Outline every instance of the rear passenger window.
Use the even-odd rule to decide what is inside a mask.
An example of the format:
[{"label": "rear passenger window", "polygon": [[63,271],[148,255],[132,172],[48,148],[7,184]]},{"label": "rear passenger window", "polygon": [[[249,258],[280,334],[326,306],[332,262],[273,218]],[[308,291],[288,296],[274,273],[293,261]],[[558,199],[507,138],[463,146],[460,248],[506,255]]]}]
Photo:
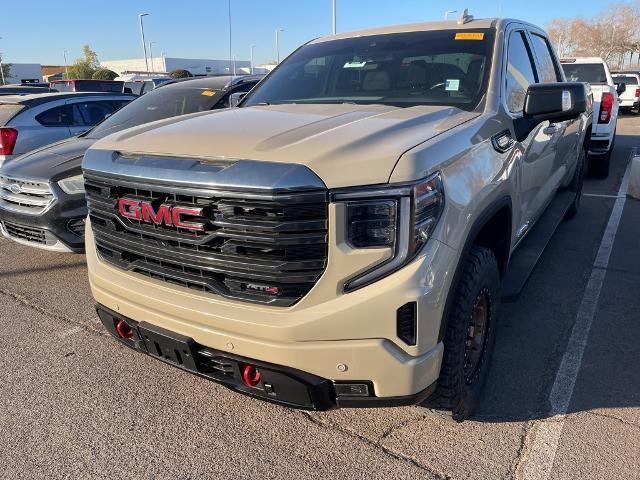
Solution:
[{"label": "rear passenger window", "polygon": [[531,34],[533,49],[537,57],[540,68],[540,78],[543,83],[551,83],[560,81],[560,78],[547,41],[542,37],[535,34]]},{"label": "rear passenger window", "polygon": [[57,107],[47,110],[37,115],[35,118],[41,125],[49,127],[64,127],[72,125],[72,117],[70,109],[68,105],[62,105]]},{"label": "rear passenger window", "polygon": [[529,85],[536,82],[535,74],[531,56],[527,46],[523,32],[513,32],[510,37],[507,56],[506,95],[506,100],[509,111],[513,113],[517,113],[523,110],[527,90]]},{"label": "rear passenger window", "polygon": [[91,102],[80,102],[74,104],[74,125],[78,125],[93,126],[102,121],[115,111],[116,107],[112,101],[95,101]]}]

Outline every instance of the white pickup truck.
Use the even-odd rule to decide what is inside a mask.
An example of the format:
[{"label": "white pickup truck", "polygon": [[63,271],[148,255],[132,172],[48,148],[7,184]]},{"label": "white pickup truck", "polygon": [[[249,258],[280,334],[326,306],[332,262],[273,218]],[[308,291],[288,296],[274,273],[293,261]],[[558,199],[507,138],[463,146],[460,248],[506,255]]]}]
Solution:
[{"label": "white pickup truck", "polygon": [[625,111],[632,111],[634,108],[640,114],[640,74],[636,73],[613,72],[612,75],[614,83],[618,86],[624,83],[625,87],[625,91],[619,96],[620,110]]},{"label": "white pickup truck", "polygon": [[563,58],[561,62],[567,81],[590,83],[593,95],[593,106],[594,118],[589,149],[588,174],[596,178],[606,178],[609,173],[610,159],[614,144],[618,113],[620,106],[619,95],[623,93],[626,87],[622,84],[616,86],[606,62],[601,58],[597,57]]}]

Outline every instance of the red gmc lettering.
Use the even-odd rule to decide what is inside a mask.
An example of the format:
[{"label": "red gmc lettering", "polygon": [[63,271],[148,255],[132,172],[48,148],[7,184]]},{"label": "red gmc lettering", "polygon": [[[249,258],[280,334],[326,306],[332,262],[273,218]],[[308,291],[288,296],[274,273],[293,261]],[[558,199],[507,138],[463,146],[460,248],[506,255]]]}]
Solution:
[{"label": "red gmc lettering", "polygon": [[121,198],[119,201],[119,212],[122,217],[137,220],[141,220],[141,211],[139,206],[140,202],[132,199]]},{"label": "red gmc lettering", "polygon": [[202,223],[192,222],[188,222],[182,221],[181,217],[182,215],[199,216],[202,214],[203,210],[202,208],[194,208],[174,207],[172,210],[172,219],[174,227],[195,231],[204,231],[204,226]]},{"label": "red gmc lettering", "polygon": [[122,217],[134,220],[140,220],[147,223],[152,223],[159,225],[171,226],[193,231],[204,231],[205,227],[204,223],[183,221],[182,216],[201,216],[203,212],[203,208],[191,208],[161,204],[156,212],[150,202],[141,201],[125,198],[120,198],[118,205],[119,212]]},{"label": "red gmc lettering", "polygon": [[142,220],[148,223],[154,223],[159,225],[163,224],[171,226],[170,206],[165,204],[160,205],[157,212],[154,212],[152,205],[148,203],[141,203],[141,208]]}]

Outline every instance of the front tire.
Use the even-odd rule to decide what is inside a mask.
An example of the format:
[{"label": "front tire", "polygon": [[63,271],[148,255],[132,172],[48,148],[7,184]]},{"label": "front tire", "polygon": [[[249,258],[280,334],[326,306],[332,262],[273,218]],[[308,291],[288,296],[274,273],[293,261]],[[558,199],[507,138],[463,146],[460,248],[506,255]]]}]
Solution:
[{"label": "front tire", "polygon": [[425,407],[448,413],[455,421],[462,421],[472,415],[478,403],[486,378],[495,339],[495,331],[498,307],[500,300],[500,276],[497,262],[492,250],[473,245],[464,261],[462,274],[458,283],[448,319],[444,341],[443,361],[436,391],[426,402]]}]

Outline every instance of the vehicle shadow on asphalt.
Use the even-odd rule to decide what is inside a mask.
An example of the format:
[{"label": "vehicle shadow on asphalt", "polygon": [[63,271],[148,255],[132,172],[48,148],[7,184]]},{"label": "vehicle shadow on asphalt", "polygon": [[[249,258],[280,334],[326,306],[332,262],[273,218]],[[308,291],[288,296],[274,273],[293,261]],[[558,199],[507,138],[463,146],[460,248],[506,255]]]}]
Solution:
[{"label": "vehicle shadow on asphalt", "polygon": [[[639,146],[640,136],[618,134],[609,177],[605,180],[586,180],[584,190],[611,197],[584,196],[580,211],[574,219],[561,224],[516,303],[502,303],[499,317],[495,351],[479,408],[472,420],[483,422],[516,422],[548,418],[551,410],[549,396],[584,294],[585,287],[593,269],[594,260],[633,147]],[[640,408],[640,377],[637,368],[640,340],[640,300],[637,288],[640,283],[640,257],[638,246],[640,235],[640,200],[627,199],[587,344],[568,413],[586,412],[601,409]]]},{"label": "vehicle shadow on asphalt", "polygon": [[22,276],[34,274],[58,272],[65,270],[74,270],[80,268],[86,269],[86,262],[83,255],[79,260],[69,263],[48,264],[37,267],[26,268],[6,269],[7,268],[0,269],[0,278],[9,279],[16,276]]}]

